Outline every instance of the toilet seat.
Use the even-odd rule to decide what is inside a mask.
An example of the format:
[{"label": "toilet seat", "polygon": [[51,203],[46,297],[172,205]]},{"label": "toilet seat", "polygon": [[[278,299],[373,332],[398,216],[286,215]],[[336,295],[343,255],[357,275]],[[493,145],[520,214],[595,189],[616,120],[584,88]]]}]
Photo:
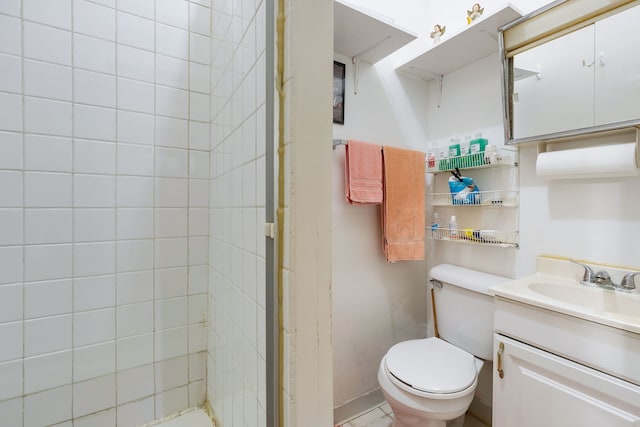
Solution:
[{"label": "toilet seat", "polygon": [[463,391],[476,384],[477,378],[477,371],[474,356],[438,338],[428,338],[401,342],[395,345],[387,352],[384,361],[384,367],[393,383],[411,393],[435,397],[446,398]]}]

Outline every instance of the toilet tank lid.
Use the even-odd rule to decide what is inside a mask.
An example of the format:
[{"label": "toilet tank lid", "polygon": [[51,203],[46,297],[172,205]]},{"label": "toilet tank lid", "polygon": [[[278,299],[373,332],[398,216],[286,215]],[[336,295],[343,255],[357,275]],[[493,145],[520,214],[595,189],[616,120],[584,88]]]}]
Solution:
[{"label": "toilet tank lid", "polygon": [[441,282],[464,288],[488,295],[493,296],[493,292],[489,290],[491,287],[505,283],[515,279],[512,279],[450,264],[441,264],[434,267],[430,270],[430,277]]}]

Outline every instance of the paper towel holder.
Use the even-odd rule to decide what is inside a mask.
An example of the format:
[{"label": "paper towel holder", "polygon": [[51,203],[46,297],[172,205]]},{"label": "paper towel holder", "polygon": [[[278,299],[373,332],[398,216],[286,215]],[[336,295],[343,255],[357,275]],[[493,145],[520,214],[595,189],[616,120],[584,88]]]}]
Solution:
[{"label": "paper towel holder", "polygon": [[[583,135],[581,136],[576,136],[563,139],[557,139],[548,141],[544,141],[538,142],[537,147],[537,154],[546,153],[550,144],[552,145],[560,143],[560,144],[564,141],[580,139],[586,137]],[[640,125],[638,126],[634,126],[633,129],[635,129],[635,142],[636,146],[635,151],[635,159],[636,167],[640,168]],[[604,132],[596,135],[601,136],[618,135],[625,132],[625,130],[616,130],[618,131]],[[626,131],[630,131],[627,128]]]}]

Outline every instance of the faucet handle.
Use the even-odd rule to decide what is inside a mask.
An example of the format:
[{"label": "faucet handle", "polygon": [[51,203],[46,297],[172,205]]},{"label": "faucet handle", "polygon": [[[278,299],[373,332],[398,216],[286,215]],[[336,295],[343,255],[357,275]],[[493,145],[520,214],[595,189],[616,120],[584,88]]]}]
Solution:
[{"label": "faucet handle", "polygon": [[631,290],[636,289],[635,278],[636,275],[640,275],[640,272],[630,272],[625,275],[622,280],[619,286],[621,288],[627,290]]},{"label": "faucet handle", "polygon": [[592,268],[584,264],[579,262],[572,259],[568,260],[583,267],[585,271],[582,280],[584,282],[592,284],[596,282],[596,276]]}]

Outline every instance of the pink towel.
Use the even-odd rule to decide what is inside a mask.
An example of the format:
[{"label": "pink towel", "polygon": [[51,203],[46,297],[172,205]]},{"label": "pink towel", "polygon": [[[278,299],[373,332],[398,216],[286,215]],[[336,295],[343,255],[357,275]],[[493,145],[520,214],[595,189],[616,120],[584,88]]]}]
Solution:
[{"label": "pink towel", "polygon": [[392,262],[404,260],[424,260],[425,215],[424,211],[425,203],[425,153],[417,151],[388,147],[384,146],[383,151],[384,179],[384,198],[382,208],[382,215],[383,241],[385,257],[387,262]]},{"label": "pink towel", "polygon": [[349,140],[346,148],[345,173],[346,199],[351,204],[381,204],[383,199],[382,166],[382,146],[354,140]]}]

